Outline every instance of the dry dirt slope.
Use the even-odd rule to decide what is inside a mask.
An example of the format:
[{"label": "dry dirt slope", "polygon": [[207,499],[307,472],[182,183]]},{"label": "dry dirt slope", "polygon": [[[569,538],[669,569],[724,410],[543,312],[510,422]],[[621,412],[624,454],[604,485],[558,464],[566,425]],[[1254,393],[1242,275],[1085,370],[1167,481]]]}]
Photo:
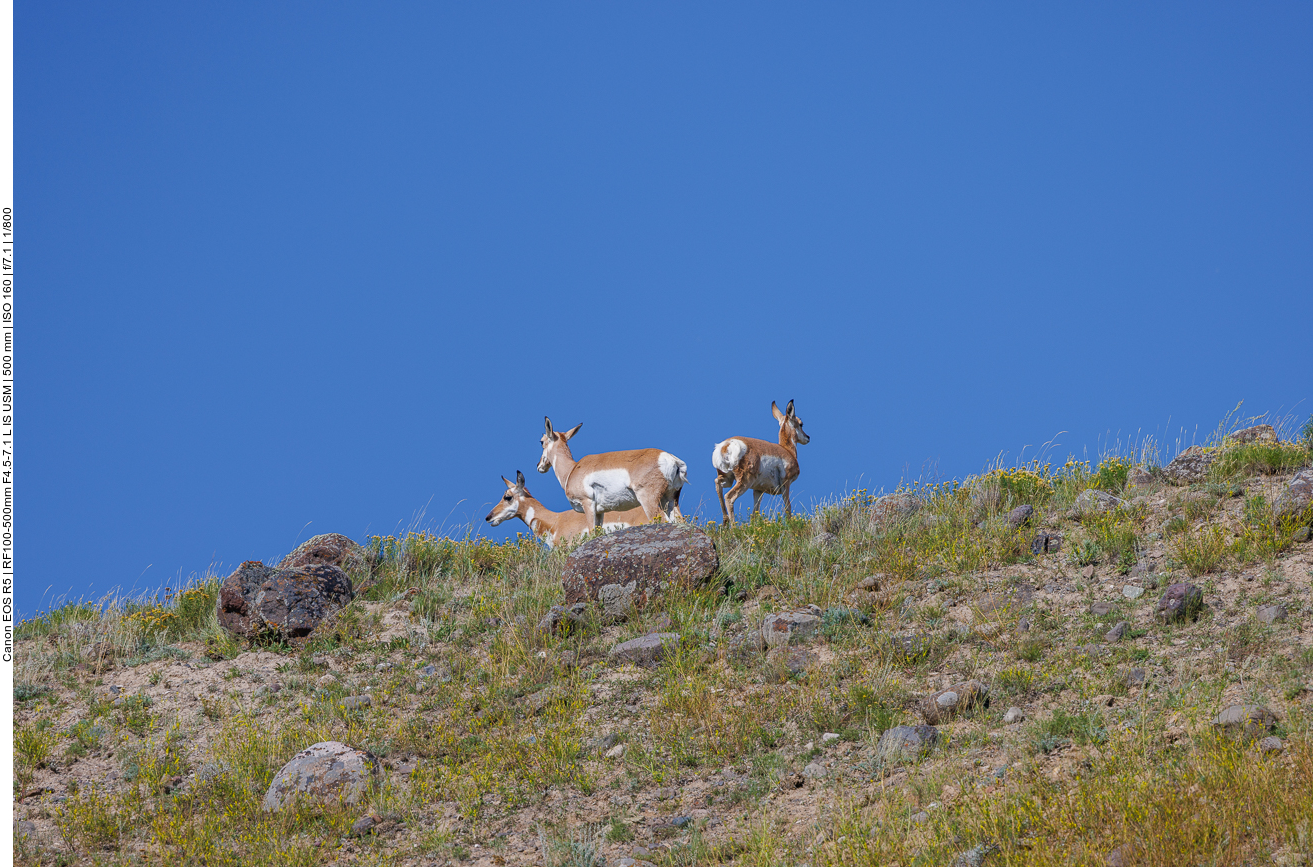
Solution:
[{"label": "dry dirt slope", "polygon": [[[17,863],[322,864],[765,864],[1312,864],[1313,550],[1298,519],[1279,519],[1272,510],[1307,451],[1288,443],[1289,459],[1212,468],[1194,484],[1174,484],[1162,472],[1136,473],[1126,461],[996,471],[977,480],[879,499],[857,493],[805,517],[712,529],[727,585],[659,602],[624,622],[608,623],[595,614],[565,635],[538,627],[559,596],[563,551],[422,536],[374,540],[375,572],[354,604],[305,644],[251,647],[226,637],[213,621],[213,580],[173,599],[65,609],[23,625],[14,713],[20,773],[16,782]],[[367,749],[383,763],[377,784],[361,803],[264,811],[260,802],[274,773],[297,750],[330,739]],[[651,670],[614,662],[607,654],[619,642],[657,630],[679,633],[682,648]],[[764,654],[755,638],[767,614],[809,610],[821,618],[793,647]],[[880,754],[881,735],[900,724],[923,725],[928,713],[939,715],[935,747],[918,758]],[[1159,596],[1176,581],[1198,585],[1205,604],[1198,616],[1167,623],[1154,616]],[[1233,704],[1270,708],[1276,723],[1240,739],[1210,723]],[[970,679],[988,688],[988,704],[927,711],[927,698]],[[1085,490],[1099,487],[1121,498],[1108,512]],[[1036,555],[1030,545],[1041,532],[1062,540]],[[1023,503],[1035,509],[1025,524],[1007,516]]]}]

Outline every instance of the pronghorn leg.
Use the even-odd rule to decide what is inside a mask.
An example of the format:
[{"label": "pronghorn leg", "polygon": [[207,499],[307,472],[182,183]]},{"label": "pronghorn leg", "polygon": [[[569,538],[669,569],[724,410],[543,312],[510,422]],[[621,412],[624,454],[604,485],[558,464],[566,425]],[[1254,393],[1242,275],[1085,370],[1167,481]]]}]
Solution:
[{"label": "pronghorn leg", "polygon": [[729,480],[732,476],[729,477],[717,474],[715,481],[715,486],[718,502],[721,506],[725,524],[732,525],[733,521],[725,500],[725,487]]},{"label": "pronghorn leg", "polygon": [[605,513],[601,510],[597,508],[596,503],[593,499],[585,498],[580,501],[581,509],[584,515],[588,516],[590,524],[594,527],[602,527]]},{"label": "pronghorn leg", "polygon": [[679,507],[679,492],[677,491],[672,495],[668,496],[667,501],[668,508],[664,510],[669,521],[676,522],[683,522],[683,517]]},{"label": "pronghorn leg", "polygon": [[760,504],[765,492],[758,490],[753,490],[753,507],[752,516],[755,518],[760,516]]},{"label": "pronghorn leg", "polygon": [[733,520],[734,505],[738,498],[750,488],[745,480],[738,480],[736,483],[725,496],[725,501],[728,511],[728,518],[732,524]]},{"label": "pronghorn leg", "polygon": [[782,489],[782,493],[786,515],[786,517],[792,517],[791,506],[791,500],[789,490],[790,486],[786,484]]},{"label": "pronghorn leg", "polygon": [[657,515],[664,514],[661,504],[660,498],[654,496],[650,493],[645,492],[646,496],[639,495],[639,505],[643,510],[649,522],[655,519]]}]

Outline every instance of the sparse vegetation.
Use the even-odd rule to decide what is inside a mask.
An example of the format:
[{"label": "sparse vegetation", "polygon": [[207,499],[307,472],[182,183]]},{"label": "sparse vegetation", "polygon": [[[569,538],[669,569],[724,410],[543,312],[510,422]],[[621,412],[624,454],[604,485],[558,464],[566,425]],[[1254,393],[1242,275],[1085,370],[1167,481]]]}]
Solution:
[{"label": "sparse vegetation", "polygon": [[[1293,465],[1224,445],[1209,486],[1171,486],[1158,474],[1127,489],[1130,458],[1000,467],[963,482],[903,485],[890,500],[862,490],[820,505],[811,516],[762,517],[732,528],[706,524],[721,557],[722,580],[697,592],[666,596],[623,622],[590,615],[567,630],[545,632],[537,624],[560,597],[565,550],[547,551],[526,537],[503,544],[419,533],[370,539],[356,601],[305,642],[252,644],[223,633],[214,617],[217,577],[145,600],[68,604],[17,626],[15,712],[17,819],[36,823],[15,842],[14,859],[23,864],[203,864],[438,863],[488,857],[509,864],[610,864],[639,844],[657,864],[943,864],[978,846],[997,864],[1100,864],[1115,847],[1172,830],[1172,846],[1146,863],[1267,863],[1276,852],[1313,855],[1313,758],[1307,688],[1313,657],[1298,637],[1309,629],[1309,547],[1272,508]],[[329,739],[364,748],[386,763],[379,782],[358,804],[265,811],[260,803],[276,771],[301,748]],[[921,724],[925,697],[967,678],[987,683],[993,702],[939,723],[940,743],[914,761],[878,761],[877,744],[895,726]],[[1274,757],[1220,738],[1208,723],[1222,705],[1261,702],[1279,711],[1283,753]],[[768,613],[811,606],[822,616],[800,662],[748,640]],[[1154,589],[1190,579],[1203,586],[1209,616],[1168,625],[1153,619]],[[680,646],[652,670],[609,663],[610,647],[656,628],[680,635]],[[1092,487],[1127,499],[1107,512],[1075,512],[1077,496]],[[1280,601],[1289,619],[1258,621],[1257,608]],[[1062,540],[1056,551],[1032,545],[1040,531]],[[1026,524],[1006,520],[1019,504],[1034,507]],[[1003,723],[1009,705],[1026,708],[1026,722]],[[364,836],[350,830],[366,814],[378,823]],[[1116,641],[1103,636],[1121,619],[1129,622]]]}]

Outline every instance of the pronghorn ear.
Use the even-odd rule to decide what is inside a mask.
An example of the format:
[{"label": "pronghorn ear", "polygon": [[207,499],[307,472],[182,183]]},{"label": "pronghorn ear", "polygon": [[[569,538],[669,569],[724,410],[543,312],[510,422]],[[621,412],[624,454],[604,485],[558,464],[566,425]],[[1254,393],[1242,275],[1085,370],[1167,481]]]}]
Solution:
[{"label": "pronghorn ear", "polygon": [[503,476],[502,479],[508,489],[514,488],[514,484],[508,480]]},{"label": "pronghorn ear", "polygon": [[791,398],[786,407],[785,412],[786,417],[794,417],[794,402]]},{"label": "pronghorn ear", "polygon": [[517,487],[522,490],[525,488],[526,481],[524,476],[521,471],[517,470],[516,488]]},{"label": "pronghorn ear", "polygon": [[582,426],[582,422],[567,431],[561,434],[562,438],[567,441],[571,439],[579,430]]},{"label": "pronghorn ear", "polygon": [[549,417],[545,417],[545,423],[546,433],[549,437],[553,434],[553,429],[552,424]]},{"label": "pronghorn ear", "polygon": [[771,409],[773,415],[777,421],[783,424],[785,420],[785,415],[779,409],[775,402],[772,401]]}]

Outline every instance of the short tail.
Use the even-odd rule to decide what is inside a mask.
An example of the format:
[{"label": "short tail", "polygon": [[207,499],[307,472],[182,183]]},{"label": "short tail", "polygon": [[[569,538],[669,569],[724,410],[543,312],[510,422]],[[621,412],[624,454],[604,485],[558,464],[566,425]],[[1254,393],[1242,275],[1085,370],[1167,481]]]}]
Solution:
[{"label": "short tail", "polygon": [[732,473],[743,459],[747,452],[747,444],[738,439],[731,438],[716,445],[713,450],[712,461],[714,467],[719,473],[724,474]]}]

